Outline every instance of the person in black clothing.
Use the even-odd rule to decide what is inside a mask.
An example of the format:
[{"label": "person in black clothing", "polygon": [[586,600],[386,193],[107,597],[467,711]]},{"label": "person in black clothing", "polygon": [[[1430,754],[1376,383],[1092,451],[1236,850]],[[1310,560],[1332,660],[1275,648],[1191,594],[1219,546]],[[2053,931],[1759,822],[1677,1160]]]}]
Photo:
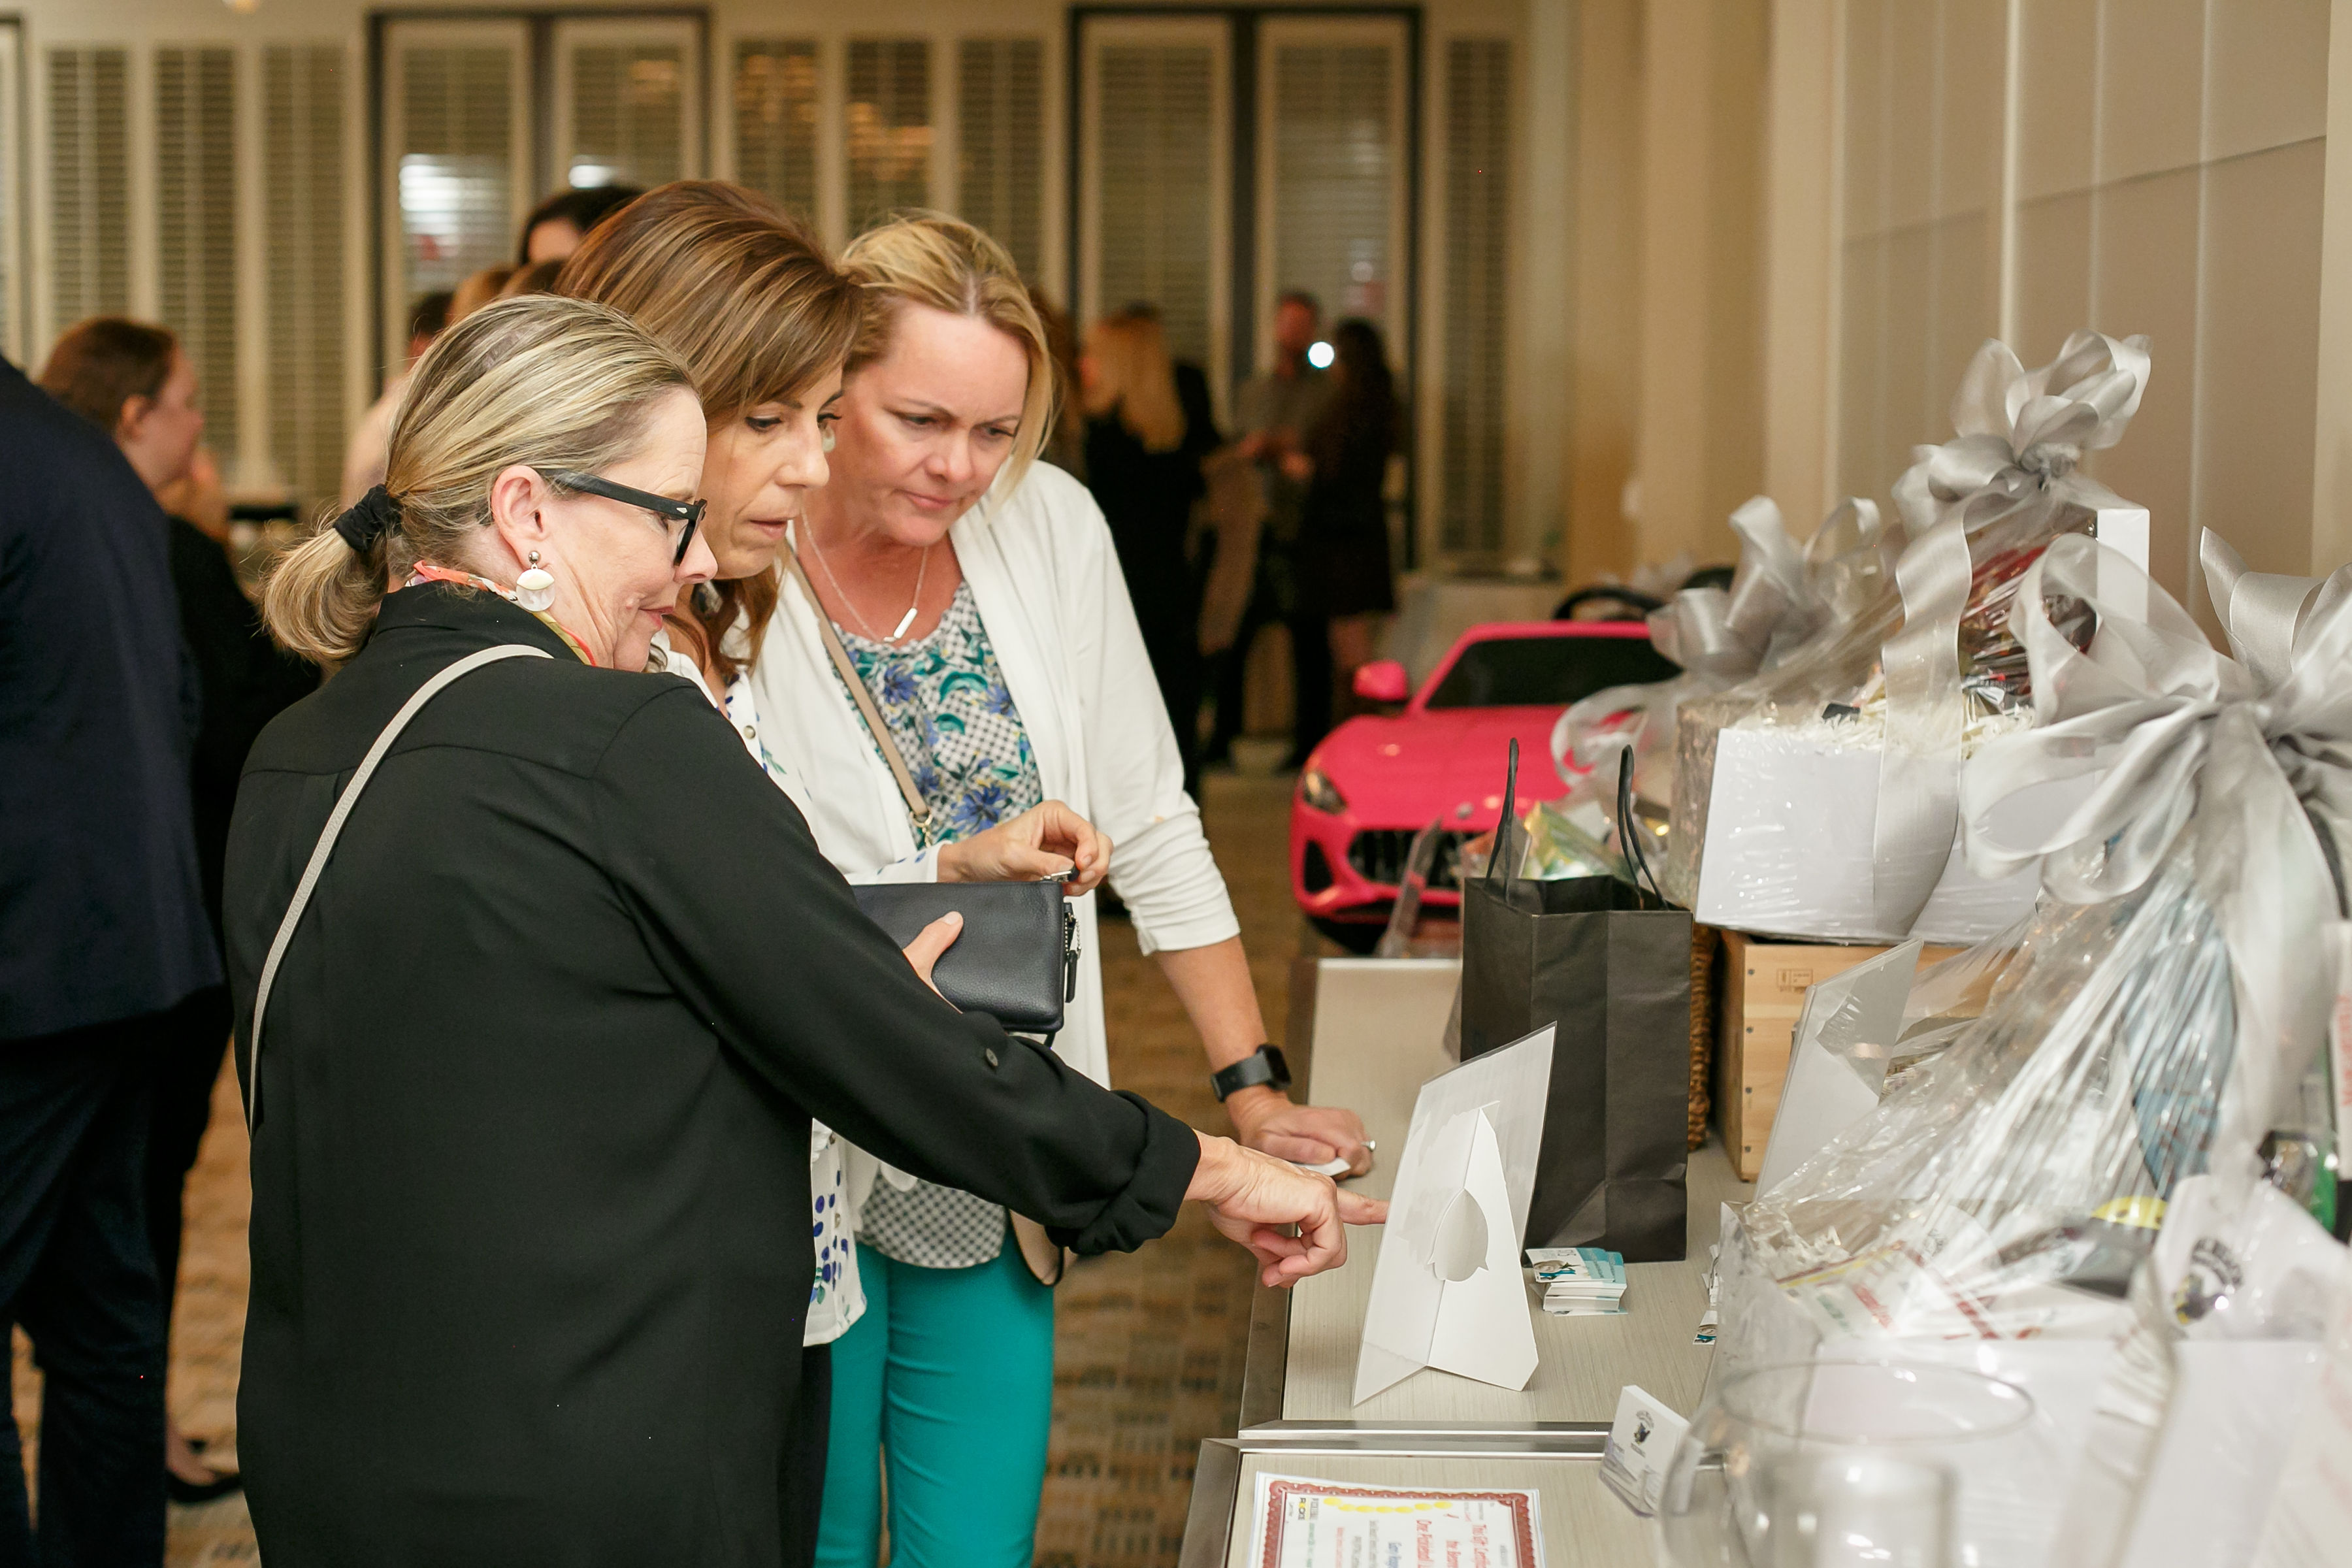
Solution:
[{"label": "person in black clothing", "polygon": [[1295,742],[1285,766],[1301,766],[1311,745],[1329,728],[1332,682],[1328,626],[1304,584],[1298,550],[1307,464],[1303,446],[1331,391],[1329,376],[1307,357],[1318,339],[1322,311],[1314,295],[1292,288],[1278,296],[1273,326],[1274,363],[1237,389],[1234,406],[1238,453],[1256,466],[1262,488],[1263,511],[1246,601],[1231,643],[1216,654],[1215,717],[1206,760],[1225,762],[1243,729],[1248,654],[1258,632],[1279,621],[1290,635]]},{"label": "person in black clothing", "polygon": [[37,1545],[12,1421],[0,1421],[0,1562],[161,1563],[164,1539],[163,1306],[143,1215],[150,1070],[177,1007],[222,980],[204,902],[188,784],[197,692],[169,576],[166,522],[147,486],[109,437],[47,395],[12,367],[0,371],[0,1319],[26,1328],[45,1373]]},{"label": "person in black clothing", "polygon": [[[1300,592],[1313,619],[1327,623],[1339,689],[1347,691],[1355,668],[1370,659],[1379,617],[1395,610],[1394,587],[1384,490],[1389,458],[1402,445],[1402,416],[1380,333],[1372,322],[1352,317],[1339,323],[1332,335],[1331,395],[1307,432],[1297,470],[1307,477],[1298,542]],[[1322,736],[1301,728],[1297,742],[1303,756]]]},{"label": "person in black clothing", "polygon": [[[203,428],[194,369],[168,330],[113,317],[80,322],[58,339],[42,373],[41,384],[52,396],[110,435],[169,514],[169,557],[181,625],[197,672],[201,710],[189,777],[205,907],[219,942],[222,869],[238,776],[252,742],[271,717],[318,685],[317,668],[274,647],[226,553],[226,503],[209,454],[197,445]],[[152,1131],[147,1163],[147,1224],[168,1327],[176,1293],[185,1182],[197,1156],[228,1037],[229,1005],[225,984],[201,990],[174,1011],[153,1065]],[[173,1500],[197,1503],[236,1489],[236,1474],[213,1472],[173,1424],[167,1423],[167,1487]]]},{"label": "person in black clothing", "polygon": [[1157,313],[1145,306],[1096,322],[1080,363],[1084,405],[1086,481],[1105,515],[1179,748],[1187,792],[1198,797],[1202,660],[1199,646],[1200,576],[1187,546],[1193,506],[1205,491],[1202,461],[1221,444],[1205,376],[1194,365],[1171,363]]},{"label": "person in black clothing", "polygon": [[[1105,1089],[982,1016],[960,1015],[924,983],[956,920],[936,923],[903,956],[873,924],[723,715],[686,679],[643,672],[663,616],[715,566],[697,531],[707,426],[684,370],[624,316],[582,300],[502,300],[451,329],[427,353],[393,430],[386,484],[280,562],[262,595],[272,633],[338,674],[267,727],[247,764],[231,837],[226,894],[239,1067],[252,1117],[252,1279],[238,1415],[257,1543],[272,1568],[464,1563],[776,1564],[795,1533],[782,1495],[812,1269],[808,1162],[812,1115],[898,1167],[1015,1207],[1081,1253],[1133,1247],[1166,1230],[1186,1196],[1212,1201],[1219,1227],[1253,1249],[1268,1285],[1307,1277],[1345,1256],[1342,1218],[1377,1220],[1382,1208]],[[417,710],[361,794],[353,772],[397,713],[463,658],[505,647],[525,653],[465,674]],[[331,812],[352,805],[305,906],[294,901]]]}]

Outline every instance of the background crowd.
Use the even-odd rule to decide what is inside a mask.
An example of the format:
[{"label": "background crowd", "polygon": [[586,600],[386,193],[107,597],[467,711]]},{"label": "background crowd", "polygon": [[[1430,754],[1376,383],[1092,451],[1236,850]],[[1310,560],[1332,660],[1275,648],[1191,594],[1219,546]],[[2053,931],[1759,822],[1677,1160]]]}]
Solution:
[{"label": "background crowd", "polygon": [[[38,1544],[24,1492],[0,1484],[0,1562],[155,1561],[161,1552],[163,1498],[200,1501],[239,1485],[168,1426],[163,1394],[184,1183],[205,1127],[230,1029],[223,942],[223,868],[239,774],[262,727],[320,684],[320,668],[275,646],[234,563],[228,500],[203,440],[202,395],[192,362],[163,327],[105,317],[67,330],[34,381],[0,365],[0,452],[25,456],[0,516],[0,878],[10,890],[0,930],[0,1316],[26,1331],[46,1376]],[[1250,648],[1269,627],[1287,631],[1292,680],[1291,766],[1319,741],[1394,600],[1387,501],[1403,421],[1378,330],[1359,319],[1326,329],[1318,300],[1296,291],[1279,300],[1272,366],[1237,390],[1227,432],[1202,368],[1171,359],[1156,307],[1138,301],[1078,331],[1033,288],[1056,368],[1058,409],[1042,457],[1082,480],[1101,510],[1193,796],[1203,767],[1227,762],[1243,731]],[[560,191],[524,223],[514,260],[413,303],[405,363],[351,432],[341,505],[384,483],[389,432],[418,361],[443,332],[496,300],[552,290],[565,261],[635,190]],[[15,1424],[0,1421],[0,1478],[16,1463]],[[71,790],[41,789],[35,777],[77,781]]]}]

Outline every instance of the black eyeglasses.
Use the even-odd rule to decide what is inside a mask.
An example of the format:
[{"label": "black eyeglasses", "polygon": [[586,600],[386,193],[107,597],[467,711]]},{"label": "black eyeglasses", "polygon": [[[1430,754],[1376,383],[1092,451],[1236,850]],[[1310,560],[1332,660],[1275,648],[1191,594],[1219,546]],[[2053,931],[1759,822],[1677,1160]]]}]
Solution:
[{"label": "black eyeglasses", "polygon": [[544,479],[565,489],[613,500],[685,525],[677,542],[673,565],[681,564],[709,503],[703,499],[681,501],[576,471],[537,469]]}]

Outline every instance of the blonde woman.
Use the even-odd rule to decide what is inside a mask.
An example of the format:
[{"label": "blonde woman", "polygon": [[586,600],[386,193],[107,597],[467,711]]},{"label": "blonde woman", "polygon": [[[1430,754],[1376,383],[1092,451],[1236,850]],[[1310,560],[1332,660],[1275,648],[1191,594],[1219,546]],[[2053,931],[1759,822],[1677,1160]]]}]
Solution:
[{"label": "blonde woman", "polygon": [[[288,556],[263,593],[272,634],[340,673],[266,730],[247,764],[232,833],[226,897],[238,1060],[251,1122],[253,1273],[239,1407],[240,1450],[260,1552],[270,1561],[370,1568],[446,1561],[774,1565],[798,1533],[781,1500],[810,1268],[806,1141],[812,1113],[881,1151],[1024,1206],[1080,1248],[1133,1246],[1166,1229],[1185,1194],[1208,1198],[1277,1279],[1314,1272],[1345,1250],[1333,1189],[1100,1089],[938,997],[921,978],[954,931],[942,921],[902,956],[871,923],[710,703],[682,681],[642,673],[662,620],[713,565],[698,534],[706,425],[683,366],[615,310],[537,296],[488,306],[436,342],[393,426],[387,483]],[[424,697],[363,788],[355,773],[394,716]],[[431,695],[425,684],[472,655],[520,647]],[[311,864],[334,816],[332,858]]]},{"label": "blonde woman", "polygon": [[1083,393],[1087,484],[1108,521],[1124,579],[1176,741],[1187,795],[1199,794],[1198,736],[1202,667],[1198,632],[1202,574],[1186,545],[1194,505],[1206,491],[1202,462],[1220,444],[1205,378],[1197,367],[1171,362],[1159,316],[1147,307],[1133,308],[1095,323],[1079,363]]},{"label": "blonde woman", "polygon": [[[1065,801],[1118,844],[1109,876],[1194,1024],[1237,1130],[1251,1145],[1293,1160],[1370,1165],[1360,1121],[1349,1111],[1294,1105],[1277,1052],[1270,1052],[1229,899],[1204,839],[1102,516],[1076,479],[1033,458],[1050,428],[1055,394],[1045,333],[1010,258],[982,232],[952,219],[919,216],[870,230],[844,257],[866,301],[845,373],[827,485],[809,494],[793,559],[751,679],[762,712],[792,718],[770,741],[793,775],[810,781],[812,831],[836,866],[884,865],[919,853],[916,820],[878,747],[896,747],[923,795],[930,837],[956,840],[1048,798]],[[1031,1557],[1051,1401],[1052,1295],[1025,1268],[997,1201],[875,1150],[894,1170],[852,1163],[866,1315],[835,1345],[833,1427],[820,1563],[868,1568],[879,1531],[877,1448],[887,1451],[893,1560],[908,1568],[1026,1564]],[[1081,899],[1078,990],[1054,1053],[1097,1082],[1108,1076],[1094,900]],[[836,639],[858,671],[886,731],[871,733],[827,648]]]}]

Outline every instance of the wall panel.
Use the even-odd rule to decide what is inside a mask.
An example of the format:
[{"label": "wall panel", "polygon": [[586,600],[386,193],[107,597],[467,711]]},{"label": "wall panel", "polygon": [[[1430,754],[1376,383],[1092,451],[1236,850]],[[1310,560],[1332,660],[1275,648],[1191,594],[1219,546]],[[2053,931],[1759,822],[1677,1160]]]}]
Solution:
[{"label": "wall panel", "polygon": [[2187,593],[2198,529],[2209,523],[2227,531],[2259,568],[2298,571],[2336,563],[2310,561],[2329,9],[2328,0],[1842,0],[1841,191],[1836,208],[1838,363],[1828,422],[1836,437],[1838,489],[1885,498],[1915,444],[1949,438],[1948,399],[1981,338],[2002,335],[2028,366],[2049,361],[2076,328],[2151,337],[2155,363],[2140,412],[2120,447],[2086,458],[2086,469],[2152,510],[2151,568],[2174,593]]}]

